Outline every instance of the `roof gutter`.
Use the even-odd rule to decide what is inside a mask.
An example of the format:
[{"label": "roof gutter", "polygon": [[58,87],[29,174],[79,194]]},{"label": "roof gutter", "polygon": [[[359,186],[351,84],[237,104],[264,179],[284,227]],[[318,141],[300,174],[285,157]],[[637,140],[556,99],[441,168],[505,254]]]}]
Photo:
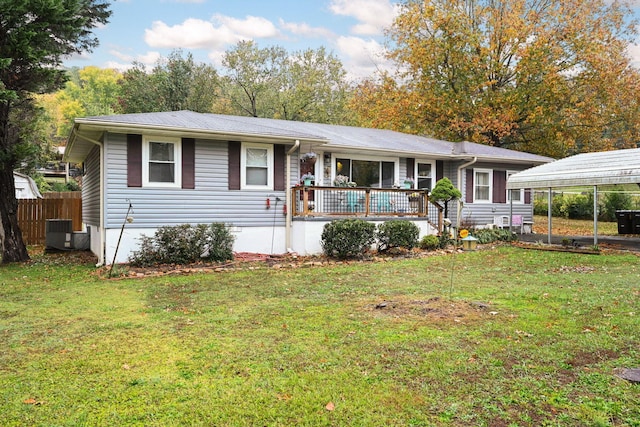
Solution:
[{"label": "roof gutter", "polygon": [[[99,219],[100,241],[98,246],[100,249],[98,254],[98,261],[96,265],[98,267],[105,264],[105,256],[106,246],[105,248],[106,234],[104,220],[105,212],[104,214],[105,181],[104,177],[105,169],[105,156],[102,142],[81,134],[77,130],[77,123],[72,129],[69,141],[75,141],[76,137],[99,146],[100,156],[99,199]],[[65,152],[65,157],[67,152],[72,152],[68,148]]]},{"label": "roof gutter", "polygon": [[288,150],[287,155],[286,163],[285,192],[286,190],[285,199],[285,205],[287,209],[286,213],[285,230],[285,249],[288,253],[291,249],[291,227],[292,217],[291,196],[291,192],[289,187],[290,183],[291,169],[291,156],[300,146],[300,141],[296,139],[294,145]]},{"label": "roof gutter", "polygon": [[207,129],[169,127],[158,125],[153,125],[122,123],[117,123],[106,121],[99,121],[76,119],[76,124],[80,124],[89,128],[96,128],[96,130],[104,131],[107,129],[115,130],[128,133],[146,131],[152,131],[170,134],[191,135],[211,138],[211,136],[217,136],[221,138],[230,138],[242,140],[254,140],[258,139],[263,140],[276,140],[280,142],[284,140],[298,140],[302,139],[306,141],[323,144],[327,144],[329,140],[325,138],[315,137],[311,135],[302,137],[298,136],[284,135],[274,134],[270,135],[242,132],[217,132]]}]

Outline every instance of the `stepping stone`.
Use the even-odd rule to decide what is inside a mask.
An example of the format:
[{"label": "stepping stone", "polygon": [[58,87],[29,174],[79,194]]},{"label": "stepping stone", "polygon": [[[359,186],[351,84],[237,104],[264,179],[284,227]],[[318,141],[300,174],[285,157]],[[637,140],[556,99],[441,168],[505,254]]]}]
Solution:
[{"label": "stepping stone", "polygon": [[640,383],[640,368],[637,368],[633,369],[625,369],[618,375],[619,377],[632,382],[636,383]]}]

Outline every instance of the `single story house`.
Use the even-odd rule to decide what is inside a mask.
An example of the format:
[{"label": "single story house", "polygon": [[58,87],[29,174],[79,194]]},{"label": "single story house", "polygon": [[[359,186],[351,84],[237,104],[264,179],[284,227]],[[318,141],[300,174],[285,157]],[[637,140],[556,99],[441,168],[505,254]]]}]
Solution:
[{"label": "single story house", "polygon": [[13,174],[14,178],[15,190],[15,194],[17,199],[32,199],[43,198],[34,180],[30,176],[14,171]]},{"label": "single story house", "polygon": [[[510,174],[554,160],[543,156],[466,142],[456,143],[386,130],[248,117],[197,113],[190,110],[77,118],[70,135],[64,161],[83,163],[83,220],[90,234],[91,248],[102,263],[126,262],[131,252],[137,249],[141,235],[151,235],[159,226],[221,222],[228,224],[236,238],[234,250],[267,253],[295,252],[309,254],[320,252],[320,234],[325,223],[341,216],[358,216],[376,222],[403,216],[419,225],[422,234],[438,233],[440,227],[427,193],[439,178],[448,177],[462,192],[462,208],[449,208],[450,222],[469,226],[493,224],[497,216],[513,213],[531,221],[533,212],[529,193],[522,190],[507,192],[506,183]],[[313,175],[311,187],[300,186],[302,174]],[[352,182],[348,189],[334,186],[341,180]],[[409,189],[400,189],[407,177]],[[134,221],[122,226],[129,215]]]}]

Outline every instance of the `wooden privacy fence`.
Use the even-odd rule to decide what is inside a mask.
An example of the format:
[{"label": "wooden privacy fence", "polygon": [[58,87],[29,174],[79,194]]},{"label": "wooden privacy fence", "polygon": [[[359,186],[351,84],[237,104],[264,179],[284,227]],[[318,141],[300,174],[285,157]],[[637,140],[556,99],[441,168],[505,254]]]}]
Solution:
[{"label": "wooden privacy fence", "polygon": [[82,205],[81,192],[62,192],[60,193],[43,193],[43,199],[22,199],[18,200],[18,223],[22,232],[23,240],[26,245],[45,245],[45,231],[47,219],[71,219],[74,231],[82,231]]}]

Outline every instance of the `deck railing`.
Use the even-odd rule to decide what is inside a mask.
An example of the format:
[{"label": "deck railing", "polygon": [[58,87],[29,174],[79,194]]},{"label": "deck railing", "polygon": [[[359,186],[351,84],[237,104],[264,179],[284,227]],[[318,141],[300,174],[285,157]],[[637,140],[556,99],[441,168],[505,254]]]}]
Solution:
[{"label": "deck railing", "polygon": [[330,216],[386,217],[390,216],[407,217],[425,217],[442,232],[443,207],[437,203],[430,201],[426,190],[421,190],[386,188],[354,187],[297,186],[296,186],[291,189],[292,195],[292,217]]}]

